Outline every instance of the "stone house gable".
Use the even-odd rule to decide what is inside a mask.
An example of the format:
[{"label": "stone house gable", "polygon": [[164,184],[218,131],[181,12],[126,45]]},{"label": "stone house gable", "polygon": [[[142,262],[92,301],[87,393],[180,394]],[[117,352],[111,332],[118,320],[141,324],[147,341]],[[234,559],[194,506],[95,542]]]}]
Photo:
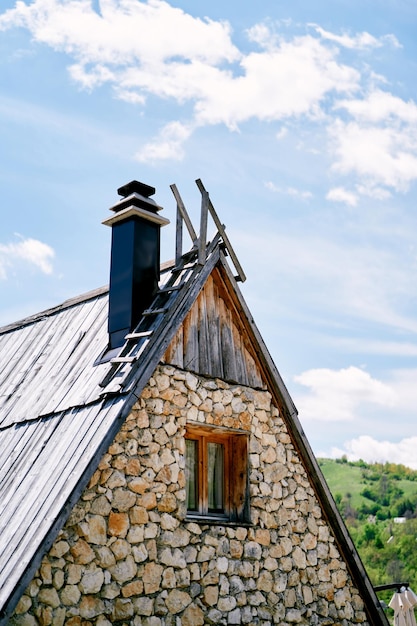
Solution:
[{"label": "stone house gable", "polygon": [[[131,624],[137,626],[164,626],[216,624],[339,624],[345,626],[368,623],[363,602],[352,580],[304,467],[292,443],[287,429],[268,391],[201,376],[165,363],[158,366],[138,401],[104,456],[66,523],[19,602],[10,623],[22,626]],[[222,425],[249,433],[250,479],[250,520],[245,524],[210,522],[187,518],[185,474],[185,430],[189,423],[207,426]]]},{"label": "stone house gable", "polygon": [[[296,408],[254,322],[238,286],[244,274],[203,187],[201,224],[205,224],[209,208],[219,231],[209,244],[194,232],[176,189],[177,206],[193,240],[192,250],[184,255],[177,244],[176,261],[159,266],[159,227],[168,221],[158,215],[159,208],[150,198],[155,189],[134,181],[118,190],[123,199],[111,208],[115,215],[105,222],[113,228],[110,288],[98,290],[0,330],[0,449],[0,542],[0,623],[27,626],[89,625],[170,626],[217,624],[387,626],[387,621],[298,420]],[[142,245],[152,248],[151,263],[139,257],[127,273],[119,264],[125,242],[122,235],[127,228],[136,256]],[[121,296],[119,279],[128,277],[122,291],[133,289],[129,297]],[[233,274],[225,254],[232,259],[237,276]]]}]

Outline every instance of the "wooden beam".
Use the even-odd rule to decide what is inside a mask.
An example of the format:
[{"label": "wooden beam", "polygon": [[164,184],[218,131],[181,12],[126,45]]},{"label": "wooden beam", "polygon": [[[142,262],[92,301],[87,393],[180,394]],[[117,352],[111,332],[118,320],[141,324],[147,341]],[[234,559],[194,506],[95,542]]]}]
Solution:
[{"label": "wooden beam", "polygon": [[171,184],[170,187],[172,191],[177,203],[177,207],[186,225],[192,241],[195,246],[198,239],[186,209],[181,197],[175,184]]},{"label": "wooden beam", "polygon": [[182,251],[183,229],[183,221],[180,209],[177,203],[176,222],[176,235],[175,258],[175,264],[178,268],[182,255]]},{"label": "wooden beam", "polygon": [[[225,227],[221,223],[215,210],[210,198],[208,198],[208,208],[215,224],[226,246],[228,252],[237,271],[238,275],[238,279],[242,282],[246,281],[246,276],[239,262],[231,244],[225,232]],[[202,194],[207,193],[201,179],[197,179],[196,182],[197,186]]]},{"label": "wooden beam", "polygon": [[206,252],[207,230],[208,212],[209,200],[209,196],[207,192],[203,190],[202,195],[201,213],[200,224],[200,232],[198,250],[198,261],[199,265],[204,265],[206,260]]}]

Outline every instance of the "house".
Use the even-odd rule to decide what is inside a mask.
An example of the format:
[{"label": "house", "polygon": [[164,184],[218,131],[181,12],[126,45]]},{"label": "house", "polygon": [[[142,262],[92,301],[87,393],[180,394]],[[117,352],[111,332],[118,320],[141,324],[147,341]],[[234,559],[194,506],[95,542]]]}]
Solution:
[{"label": "house", "polygon": [[[102,288],[0,330],[0,623],[35,626],[131,624],[135,626],[196,626],[208,624],[302,624],[379,625],[388,623],[299,423],[296,409],[263,341],[239,289],[244,273],[202,182],[197,180],[202,199],[200,232],[197,236],[176,186],[171,187],[177,203],[177,233],[175,261],[160,265],[160,228],[167,223],[153,198],[154,188],[134,181],[118,189],[121,199],[112,208],[113,215],[104,222],[113,229],[109,288]],[[186,226],[193,243],[190,252],[182,253],[182,225]],[[209,218],[218,230],[209,243],[206,236]]]}]

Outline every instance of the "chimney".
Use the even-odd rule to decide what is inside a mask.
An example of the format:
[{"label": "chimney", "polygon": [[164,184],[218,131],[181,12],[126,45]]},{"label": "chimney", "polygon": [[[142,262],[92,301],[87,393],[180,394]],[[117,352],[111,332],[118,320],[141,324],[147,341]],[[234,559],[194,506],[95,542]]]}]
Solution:
[{"label": "chimney", "polygon": [[160,227],[170,222],[157,214],[161,209],[151,197],[155,192],[155,188],[133,180],[117,190],[122,199],[110,208],[115,214],[102,223],[112,227],[111,262],[109,292],[109,315],[108,319],[109,349],[119,348],[124,342],[124,337],[137,325],[144,310],[150,305],[157,290],[160,276]]}]

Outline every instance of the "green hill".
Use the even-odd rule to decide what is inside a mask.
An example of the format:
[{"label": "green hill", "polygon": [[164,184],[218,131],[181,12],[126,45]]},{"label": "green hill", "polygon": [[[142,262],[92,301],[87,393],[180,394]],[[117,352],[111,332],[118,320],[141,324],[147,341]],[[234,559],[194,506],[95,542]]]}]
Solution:
[{"label": "green hill", "polygon": [[[389,463],[381,464],[368,464],[361,461],[349,463],[345,458],[336,460],[324,459],[317,459],[341,514],[344,519],[373,585],[408,582],[413,590],[417,593],[417,472],[404,466]],[[388,603],[394,591],[378,593],[378,597]]]}]

